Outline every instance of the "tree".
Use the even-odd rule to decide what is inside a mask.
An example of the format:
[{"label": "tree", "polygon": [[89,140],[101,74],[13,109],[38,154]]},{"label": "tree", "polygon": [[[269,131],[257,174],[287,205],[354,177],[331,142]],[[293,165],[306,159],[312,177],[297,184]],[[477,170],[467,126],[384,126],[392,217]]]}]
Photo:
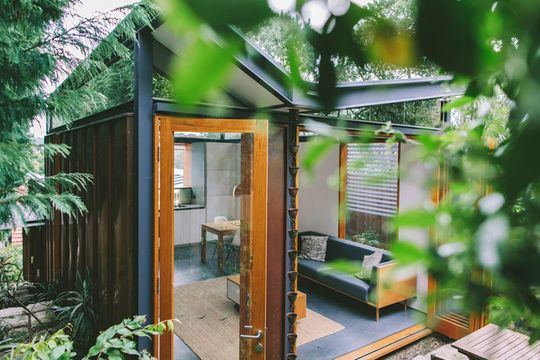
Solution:
[{"label": "tree", "polygon": [[[131,51],[123,42],[133,38],[136,28],[149,23],[154,14],[153,7],[146,3],[117,9],[107,14],[97,14],[90,18],[80,17],[72,9],[78,0],[37,0],[33,1],[10,1],[3,4],[0,16],[0,31],[2,35],[0,50],[0,65],[3,70],[0,76],[0,223],[14,223],[18,220],[24,222],[30,212],[38,217],[48,218],[53,208],[69,215],[85,211],[85,206],[75,192],[83,190],[91,180],[89,175],[77,173],[68,174],[62,173],[45,178],[34,160],[36,152],[43,152],[46,158],[69,155],[68,146],[51,144],[35,145],[31,137],[30,129],[34,120],[39,117],[65,122],[76,117],[78,109],[89,103],[105,102],[106,96],[94,88],[83,85],[96,74],[104,70],[113,57],[130,58]],[[77,67],[69,81],[51,94],[46,90]],[[130,15],[108,36],[110,23],[116,23],[130,10]],[[80,54],[87,54],[100,42],[90,57],[80,63]]]},{"label": "tree", "polygon": [[[398,13],[389,12],[386,6],[359,6],[348,1],[322,2],[318,1],[270,2],[272,11],[267,10],[265,0],[237,1],[218,7],[210,0],[171,0],[165,1],[167,14],[178,24],[176,28],[187,40],[190,57],[178,60],[175,74],[177,97],[181,103],[196,102],[225,80],[235,54],[243,47],[223,30],[227,23],[251,29],[279,13],[301,22],[302,32],[312,48],[312,53],[296,49],[292,38],[281,39],[287,45],[287,57],[292,80],[302,90],[302,72],[311,72],[318,85],[319,102],[324,109],[331,110],[335,100],[335,84],[338,79],[340,61],[353,63],[360,69],[378,61],[390,67],[399,67],[404,71],[427,60],[455,77],[456,81],[467,86],[466,95],[445,107],[449,111],[468,104],[480,111],[469,114],[471,120],[458,129],[447,129],[441,137],[424,136],[419,139],[422,161],[433,169],[442,168],[449,191],[438,205],[399,215],[394,225],[433,228],[437,235],[425,249],[401,240],[393,248],[402,263],[424,266],[437,281],[449,300],[459,298],[458,305],[465,311],[489,311],[491,320],[506,326],[518,321],[530,332],[532,340],[540,338],[540,162],[536,160],[540,135],[540,103],[537,98],[540,87],[540,2],[528,0],[503,1],[415,0],[412,12],[415,16],[413,21],[400,27]],[[488,112],[477,99],[494,97],[498,88],[509,99],[510,112],[492,105]],[[197,88],[189,94],[186,82],[193,73],[202,75]],[[210,27],[220,37],[221,48],[204,36]],[[491,141],[495,124],[498,141]],[[393,132],[397,141],[404,138]],[[326,148],[319,144],[315,150]],[[204,73],[198,68],[205,65]]]}]

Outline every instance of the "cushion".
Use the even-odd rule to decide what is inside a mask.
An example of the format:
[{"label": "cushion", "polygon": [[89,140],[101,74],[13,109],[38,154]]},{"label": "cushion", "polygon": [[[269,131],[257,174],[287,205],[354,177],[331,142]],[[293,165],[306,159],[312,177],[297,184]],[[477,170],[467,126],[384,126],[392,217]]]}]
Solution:
[{"label": "cushion", "polygon": [[301,240],[301,246],[299,256],[299,258],[312,260],[322,262],[324,262],[326,257],[326,252],[328,236],[302,236]]},{"label": "cushion", "polygon": [[383,255],[382,251],[378,250],[373,253],[374,254],[364,256],[362,263],[362,267],[360,271],[354,275],[358,278],[362,280],[370,280],[373,267],[381,263]]},{"label": "cushion", "polygon": [[357,299],[365,301],[369,301],[369,296],[370,284],[351,275],[340,273],[331,272],[331,273],[324,275],[322,282],[333,288]]},{"label": "cushion", "polygon": [[305,259],[298,259],[298,272],[301,274],[311,278],[315,280],[320,280],[326,271],[327,267],[325,263],[318,261],[311,260]]},{"label": "cushion", "polygon": [[298,259],[298,269],[299,273],[319,282],[325,285],[333,288],[355,298],[360,299],[367,302],[370,288],[369,282],[365,282],[351,275],[334,271],[328,271],[328,267],[325,263],[317,261],[304,259]]}]

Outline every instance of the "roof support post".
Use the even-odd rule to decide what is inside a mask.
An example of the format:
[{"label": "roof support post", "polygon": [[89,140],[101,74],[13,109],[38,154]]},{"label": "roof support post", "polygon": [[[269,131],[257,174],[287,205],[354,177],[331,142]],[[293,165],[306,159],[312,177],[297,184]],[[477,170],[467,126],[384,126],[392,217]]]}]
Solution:
[{"label": "roof support post", "polygon": [[[152,59],[152,35],[147,27],[138,32],[134,48],[135,80],[135,107],[134,111],[135,115],[136,156],[137,162],[136,170],[137,202],[137,231],[138,243],[137,276],[138,282],[137,291],[138,305],[137,310],[139,314],[146,314],[149,321],[153,321],[153,275],[153,189],[153,134],[152,120],[153,110],[152,87],[152,74],[153,70]],[[147,339],[139,340],[139,347],[149,349],[152,343]]]}]

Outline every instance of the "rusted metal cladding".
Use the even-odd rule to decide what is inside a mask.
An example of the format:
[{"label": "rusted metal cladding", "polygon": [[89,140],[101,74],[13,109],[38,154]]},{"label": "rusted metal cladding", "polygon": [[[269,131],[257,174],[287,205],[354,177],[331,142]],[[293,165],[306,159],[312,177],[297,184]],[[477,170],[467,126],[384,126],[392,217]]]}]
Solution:
[{"label": "rusted metal cladding", "polygon": [[70,219],[55,212],[52,222],[48,222],[46,231],[49,257],[48,280],[58,279],[68,287],[73,287],[78,270],[83,275],[87,266],[91,271],[95,285],[95,299],[100,321],[100,327],[104,328],[134,314],[137,306],[136,285],[137,264],[136,204],[135,138],[132,114],[124,114],[107,120],[65,130],[56,134],[48,135],[46,141],[51,143],[68,144],[71,148],[71,154],[65,159],[58,157],[46,166],[47,172],[53,174],[60,172],[75,172],[88,173],[93,176],[93,182],[86,191],[75,192],[82,198],[88,210],[86,213]]}]

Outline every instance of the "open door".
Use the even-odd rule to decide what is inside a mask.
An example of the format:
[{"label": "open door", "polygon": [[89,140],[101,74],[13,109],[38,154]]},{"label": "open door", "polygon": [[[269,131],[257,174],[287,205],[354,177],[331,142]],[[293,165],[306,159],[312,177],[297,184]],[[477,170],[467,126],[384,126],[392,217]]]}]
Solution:
[{"label": "open door", "polygon": [[[428,323],[429,327],[436,331],[453,339],[458,339],[467,335],[479,329],[487,324],[486,318],[484,314],[465,314],[460,311],[445,297],[439,296],[440,291],[435,280],[429,276],[428,287],[428,293],[431,299],[428,303]],[[433,201],[438,205],[448,194],[447,170],[445,166],[441,166],[438,171],[437,178],[437,187],[433,193]],[[444,238],[439,241],[444,242]]]},{"label": "open door", "polygon": [[[266,271],[268,122],[263,120],[199,119],[156,116],[155,120],[155,212],[156,216],[155,249],[155,320],[178,319],[174,333],[163,334],[155,344],[155,350],[160,359],[180,358],[186,351],[202,359],[265,359],[266,306]],[[190,168],[177,169],[188,164]],[[185,157],[188,148],[190,158]]]}]

